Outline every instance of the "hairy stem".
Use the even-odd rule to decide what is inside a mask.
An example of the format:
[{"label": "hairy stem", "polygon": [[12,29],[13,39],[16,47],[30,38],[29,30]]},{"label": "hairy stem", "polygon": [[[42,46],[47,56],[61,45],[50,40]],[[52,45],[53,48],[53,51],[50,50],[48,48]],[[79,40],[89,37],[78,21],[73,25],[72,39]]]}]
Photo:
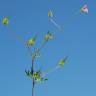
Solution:
[{"label": "hairy stem", "polygon": [[[37,55],[45,45],[46,43],[45,41],[41,46],[41,47],[37,49],[34,53],[32,57],[32,75],[34,72],[34,63]],[[34,96],[34,92],[35,84],[35,80],[36,79],[32,78],[32,96]]]},{"label": "hairy stem", "polygon": [[[34,78],[32,78],[32,96],[34,96],[34,90],[35,82]],[[34,62],[35,58],[33,56],[32,61],[32,75],[34,72]]]},{"label": "hairy stem", "polygon": [[32,96],[34,96],[34,92],[35,84],[34,78],[33,77],[32,84]]}]

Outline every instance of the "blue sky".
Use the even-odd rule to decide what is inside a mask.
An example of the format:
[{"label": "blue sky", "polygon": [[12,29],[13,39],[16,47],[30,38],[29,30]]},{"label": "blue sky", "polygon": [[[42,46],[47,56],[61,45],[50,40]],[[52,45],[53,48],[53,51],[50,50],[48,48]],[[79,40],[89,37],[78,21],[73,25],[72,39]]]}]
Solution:
[{"label": "blue sky", "polygon": [[[35,92],[35,96],[61,96],[59,95],[66,96],[96,96],[96,41],[96,26],[95,28],[96,22],[96,1],[94,0],[0,0],[0,96],[31,96],[31,83],[32,83],[30,79],[28,79],[25,75],[24,70],[30,68],[31,64],[31,58],[28,53],[27,50],[22,43],[17,40],[12,34],[12,32],[15,32],[24,38],[25,41],[29,38],[33,36],[38,33],[38,42],[36,47],[38,47],[44,36],[48,30],[49,30],[55,33],[55,39],[49,42],[48,43],[42,51],[41,57],[38,60],[38,66],[39,66],[43,65],[42,70],[46,70],[49,69],[57,64],[58,60],[65,56],[69,56],[67,63],[62,69],[56,71],[48,76],[48,80],[49,79],[46,83],[42,84],[37,84],[36,87]],[[47,18],[47,13],[50,8],[54,13],[56,18],[56,22],[59,24],[64,26],[64,32],[59,32],[49,21],[48,16]],[[89,8],[89,13],[87,14],[82,14],[79,12],[80,8],[85,4],[87,4]],[[3,16],[7,16],[10,17],[10,22],[8,26],[3,26],[1,21],[2,21]]]}]

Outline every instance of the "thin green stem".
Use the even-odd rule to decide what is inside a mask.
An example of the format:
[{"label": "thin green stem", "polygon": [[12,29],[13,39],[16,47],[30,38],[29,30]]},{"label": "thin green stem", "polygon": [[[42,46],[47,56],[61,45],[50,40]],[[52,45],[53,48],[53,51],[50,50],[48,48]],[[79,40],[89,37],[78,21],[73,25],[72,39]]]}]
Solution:
[{"label": "thin green stem", "polygon": [[[34,96],[34,89],[35,83],[34,78],[32,78],[32,96]],[[34,60],[36,59],[32,58],[32,75],[34,72]]]},{"label": "thin green stem", "polygon": [[41,50],[43,47],[44,49],[44,47],[47,42],[48,41],[44,41],[40,47],[41,48],[36,49],[34,53],[33,54],[33,58],[35,59],[37,55]]},{"label": "thin green stem", "polygon": [[[41,47],[37,49],[34,53],[32,57],[32,75],[34,72],[34,63],[37,55],[45,45],[46,44],[46,40],[41,46]],[[34,78],[32,78],[32,96],[34,96],[34,94],[35,82]]]}]

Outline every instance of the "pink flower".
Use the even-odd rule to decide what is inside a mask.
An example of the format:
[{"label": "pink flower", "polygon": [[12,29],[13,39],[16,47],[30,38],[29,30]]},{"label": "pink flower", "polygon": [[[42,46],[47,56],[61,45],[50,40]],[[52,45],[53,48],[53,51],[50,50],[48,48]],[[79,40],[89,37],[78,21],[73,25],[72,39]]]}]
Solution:
[{"label": "pink flower", "polygon": [[88,13],[88,7],[89,6],[85,5],[81,8],[81,12],[86,13]]}]

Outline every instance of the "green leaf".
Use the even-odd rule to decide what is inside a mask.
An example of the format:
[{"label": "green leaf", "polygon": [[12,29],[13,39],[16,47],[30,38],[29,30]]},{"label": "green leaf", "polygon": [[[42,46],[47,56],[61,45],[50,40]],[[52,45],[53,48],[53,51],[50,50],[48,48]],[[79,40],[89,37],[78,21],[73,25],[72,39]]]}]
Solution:
[{"label": "green leaf", "polygon": [[62,68],[64,66],[67,59],[67,57],[65,57],[65,58],[60,60],[59,63],[59,64]]},{"label": "green leaf", "polygon": [[29,46],[33,46],[35,44],[36,40],[33,38],[32,38],[28,40],[27,45]]},{"label": "green leaf", "polygon": [[53,13],[50,9],[48,12],[48,17],[53,17]]},{"label": "green leaf", "polygon": [[52,33],[48,31],[46,35],[45,36],[45,40],[47,41],[53,39],[53,37],[54,37]]},{"label": "green leaf", "polygon": [[4,17],[2,21],[3,25],[8,25],[9,23],[9,18],[8,17]]}]

